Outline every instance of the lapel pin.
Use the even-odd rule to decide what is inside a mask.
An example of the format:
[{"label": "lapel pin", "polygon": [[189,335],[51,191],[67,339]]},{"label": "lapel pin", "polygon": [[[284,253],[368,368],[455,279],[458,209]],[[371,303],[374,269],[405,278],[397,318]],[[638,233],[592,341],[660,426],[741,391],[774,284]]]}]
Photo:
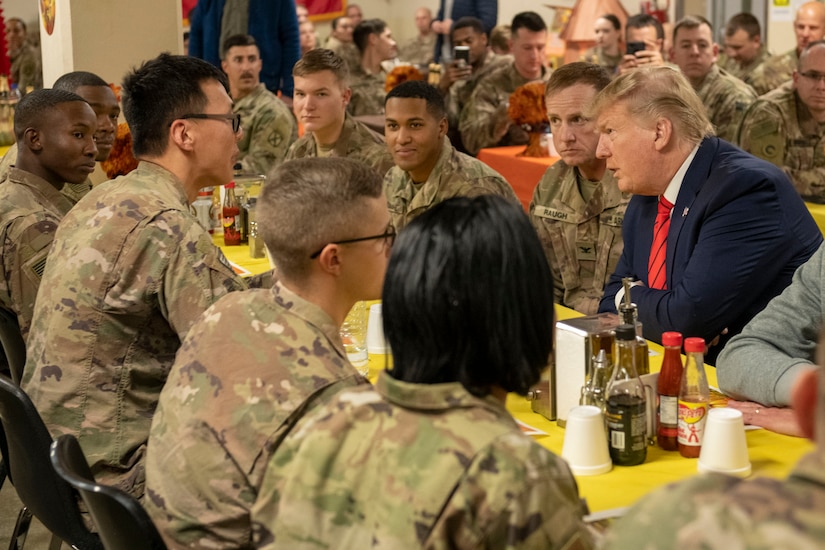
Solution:
[{"label": "lapel pin", "polygon": [[682,217],[686,217],[687,216],[689,211],[689,207],[685,207],[682,214]]}]

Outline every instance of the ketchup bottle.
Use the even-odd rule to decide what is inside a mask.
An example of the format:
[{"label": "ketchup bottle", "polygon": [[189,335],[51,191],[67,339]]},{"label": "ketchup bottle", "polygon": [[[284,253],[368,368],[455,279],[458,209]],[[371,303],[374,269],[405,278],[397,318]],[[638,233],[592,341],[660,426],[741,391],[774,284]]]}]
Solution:
[{"label": "ketchup bottle", "polygon": [[680,453],[683,457],[695,458],[699,456],[704,433],[704,427],[709,405],[709,388],[704,369],[703,355],[705,348],[705,343],[703,338],[687,338],[684,345],[687,358],[685,368],[682,376],[678,402],[678,444]]},{"label": "ketchup bottle", "polygon": [[663,450],[674,451],[678,450],[677,430],[678,426],[678,400],[681,384],[683,369],[681,356],[682,334],[678,332],[664,332],[661,339],[665,349],[662,365],[657,384],[657,443]]}]

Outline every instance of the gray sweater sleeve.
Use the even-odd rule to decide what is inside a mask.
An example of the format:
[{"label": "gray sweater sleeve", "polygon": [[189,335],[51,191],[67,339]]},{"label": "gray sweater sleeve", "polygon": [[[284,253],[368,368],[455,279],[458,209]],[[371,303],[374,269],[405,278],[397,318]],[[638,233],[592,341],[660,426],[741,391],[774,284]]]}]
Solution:
[{"label": "gray sweater sleeve", "polygon": [[747,324],[741,333],[729,341],[717,360],[717,377],[721,391],[735,398],[755,401],[768,406],[789,406],[790,390],[797,375],[814,361],[820,327],[825,316],[825,243],[811,258],[797,270],[790,285]]}]

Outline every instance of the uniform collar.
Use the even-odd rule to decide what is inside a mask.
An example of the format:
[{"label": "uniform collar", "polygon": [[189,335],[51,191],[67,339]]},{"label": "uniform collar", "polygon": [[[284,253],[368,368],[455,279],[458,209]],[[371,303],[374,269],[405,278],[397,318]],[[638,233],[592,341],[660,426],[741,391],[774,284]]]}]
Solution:
[{"label": "uniform collar", "polygon": [[300,318],[310,325],[314,326],[324,334],[341,357],[346,359],[346,355],[340,335],[339,328],[325,311],[315,304],[306,300],[283,285],[281,281],[277,280],[271,289],[276,303],[294,315]]}]

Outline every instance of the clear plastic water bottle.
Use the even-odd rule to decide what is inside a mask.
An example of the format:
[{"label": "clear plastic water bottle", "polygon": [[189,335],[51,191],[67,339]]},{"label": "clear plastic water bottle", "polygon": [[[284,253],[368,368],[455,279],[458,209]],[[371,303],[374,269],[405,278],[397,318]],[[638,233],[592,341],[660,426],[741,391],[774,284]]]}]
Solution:
[{"label": "clear plastic water bottle", "polygon": [[366,343],[367,313],[366,303],[362,301],[358,301],[352,308],[342,324],[340,331],[340,335],[349,360],[359,373],[366,377],[369,373],[368,364],[368,355]]}]

